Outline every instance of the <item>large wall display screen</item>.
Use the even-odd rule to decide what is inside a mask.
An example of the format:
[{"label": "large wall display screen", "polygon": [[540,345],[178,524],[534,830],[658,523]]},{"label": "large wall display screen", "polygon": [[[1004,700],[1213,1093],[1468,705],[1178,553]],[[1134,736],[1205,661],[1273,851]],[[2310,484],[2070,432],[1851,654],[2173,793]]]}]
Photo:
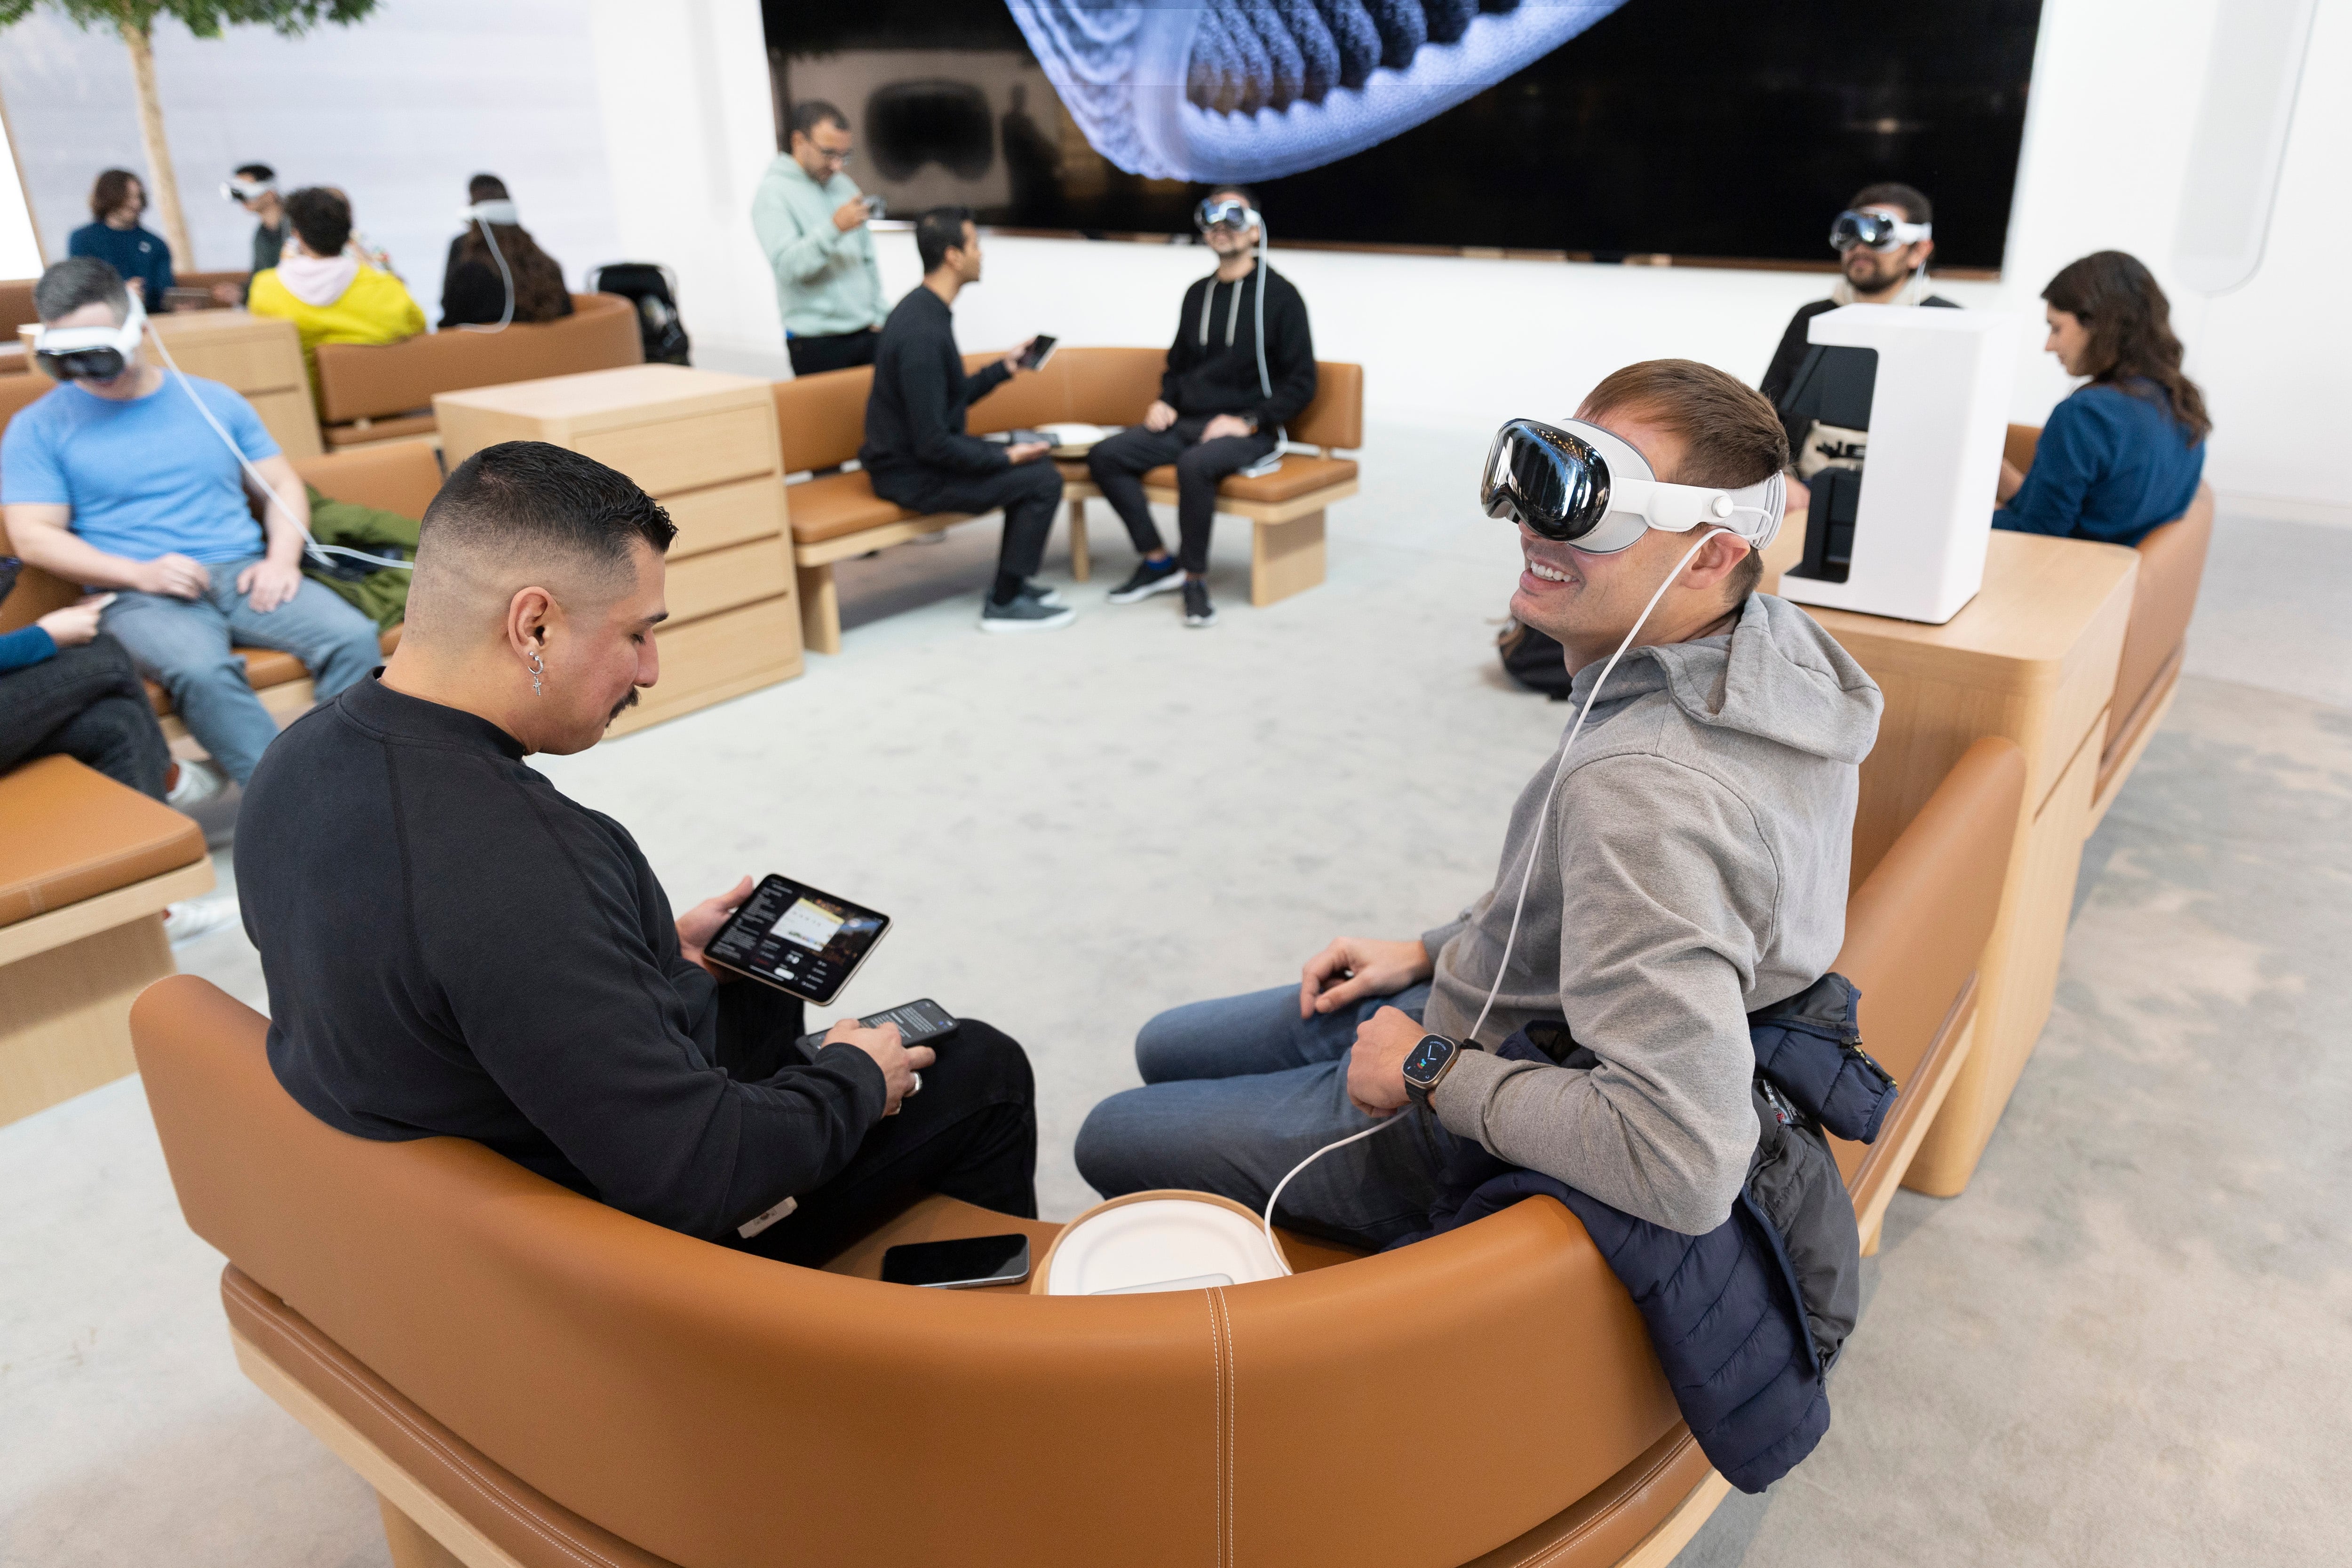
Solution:
[{"label": "large wall display screen", "polygon": [[2000,266],[2024,120],[2041,0],[1212,0],[1181,5],[1072,0],[766,0],[766,28],[781,104],[822,98],[849,114],[859,147],[852,175],[899,214],[959,202],[996,225],[1099,234],[1183,234],[1205,183],[1245,180],[1260,191],[1276,242],[1517,249],[1617,259],[1631,256],[1826,262],[1828,222],[1862,184],[1901,179],[1933,199],[1939,264],[1970,268]]}]

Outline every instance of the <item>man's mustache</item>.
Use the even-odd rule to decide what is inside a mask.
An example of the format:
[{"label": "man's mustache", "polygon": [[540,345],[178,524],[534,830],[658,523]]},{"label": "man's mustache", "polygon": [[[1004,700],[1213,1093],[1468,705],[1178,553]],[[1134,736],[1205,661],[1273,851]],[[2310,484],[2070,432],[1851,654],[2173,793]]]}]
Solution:
[{"label": "man's mustache", "polygon": [[613,707],[608,716],[607,726],[615,721],[623,713],[637,705],[639,698],[639,690],[633,686],[626,696]]}]

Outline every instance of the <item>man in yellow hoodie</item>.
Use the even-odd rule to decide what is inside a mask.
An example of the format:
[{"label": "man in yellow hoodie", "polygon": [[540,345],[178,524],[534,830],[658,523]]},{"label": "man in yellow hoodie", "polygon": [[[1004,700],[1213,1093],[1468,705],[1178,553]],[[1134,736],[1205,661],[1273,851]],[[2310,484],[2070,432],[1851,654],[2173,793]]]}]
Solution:
[{"label": "man in yellow hoodie", "polygon": [[283,202],[289,232],[278,267],[256,274],[251,283],[247,307],[256,314],[280,317],[294,322],[315,388],[315,349],[321,343],[379,344],[423,332],[426,318],[397,277],[365,263],[347,249],[353,227],[349,203],[342,194],[329,188],[310,187],[296,191]]}]

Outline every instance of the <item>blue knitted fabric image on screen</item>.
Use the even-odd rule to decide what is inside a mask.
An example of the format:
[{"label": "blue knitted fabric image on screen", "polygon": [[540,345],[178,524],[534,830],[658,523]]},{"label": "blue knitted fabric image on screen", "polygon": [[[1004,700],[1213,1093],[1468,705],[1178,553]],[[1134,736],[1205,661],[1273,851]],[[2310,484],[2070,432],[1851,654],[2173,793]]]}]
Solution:
[{"label": "blue knitted fabric image on screen", "polygon": [[1148,177],[1198,181],[1271,179],[1320,166],[1381,142],[1441,113],[1564,45],[1627,0],[1209,0],[1184,5],[1115,3],[1110,0],[1006,0],[1032,49],[1089,142],[1120,169]]}]

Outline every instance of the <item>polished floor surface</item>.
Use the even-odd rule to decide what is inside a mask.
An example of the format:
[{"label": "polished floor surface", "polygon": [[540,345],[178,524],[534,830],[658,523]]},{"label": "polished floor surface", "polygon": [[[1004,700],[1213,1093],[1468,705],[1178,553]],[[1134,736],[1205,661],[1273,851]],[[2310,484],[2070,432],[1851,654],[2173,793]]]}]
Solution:
[{"label": "polished floor surface", "polygon": [[[2084,860],[2089,875],[2053,1020],[1969,1194],[1948,1203],[1898,1197],[1866,1314],[1835,1384],[1836,1422],[1818,1454],[1763,1500],[1736,1499],[1684,1556],[1690,1564],[2326,1562],[2340,1548],[2352,1409],[2352,1230],[2341,1215],[2352,1071],[2338,1050],[2352,994],[2341,962],[2352,920],[2352,641],[2336,613],[2352,575],[2352,530],[2229,518],[2221,528],[2181,701]],[[882,906],[900,922],[846,1002],[866,1009],[925,994],[1021,1037],[1039,1066],[1045,1208],[1063,1216],[1091,1201],[1067,1155],[1085,1109],[1135,1079],[1127,1042],[1155,1009],[1283,978],[1332,934],[1407,935],[1445,915],[1490,873],[1505,807],[1556,736],[1564,712],[1501,685],[1486,643],[1514,570],[1509,534],[1466,505],[1478,441],[1376,431],[1362,496],[1333,512],[1331,581],[1265,612],[1246,603],[1246,533],[1228,524],[1217,557],[1223,625],[1190,633],[1168,597],[1121,609],[1097,602],[1129,555],[1096,507],[1097,581],[1066,589],[1083,616],[1063,634],[983,639],[971,629],[994,526],[843,569],[847,650],[795,682],[547,766],[562,789],[628,822],[681,904],[750,873],[784,869]],[[0,1131],[0,1563],[383,1564],[385,1553],[368,1490],[235,1371],[214,1295],[220,1260],[182,1225],[135,1079]],[[183,966],[258,1004],[258,966],[234,930],[184,948]]]}]

